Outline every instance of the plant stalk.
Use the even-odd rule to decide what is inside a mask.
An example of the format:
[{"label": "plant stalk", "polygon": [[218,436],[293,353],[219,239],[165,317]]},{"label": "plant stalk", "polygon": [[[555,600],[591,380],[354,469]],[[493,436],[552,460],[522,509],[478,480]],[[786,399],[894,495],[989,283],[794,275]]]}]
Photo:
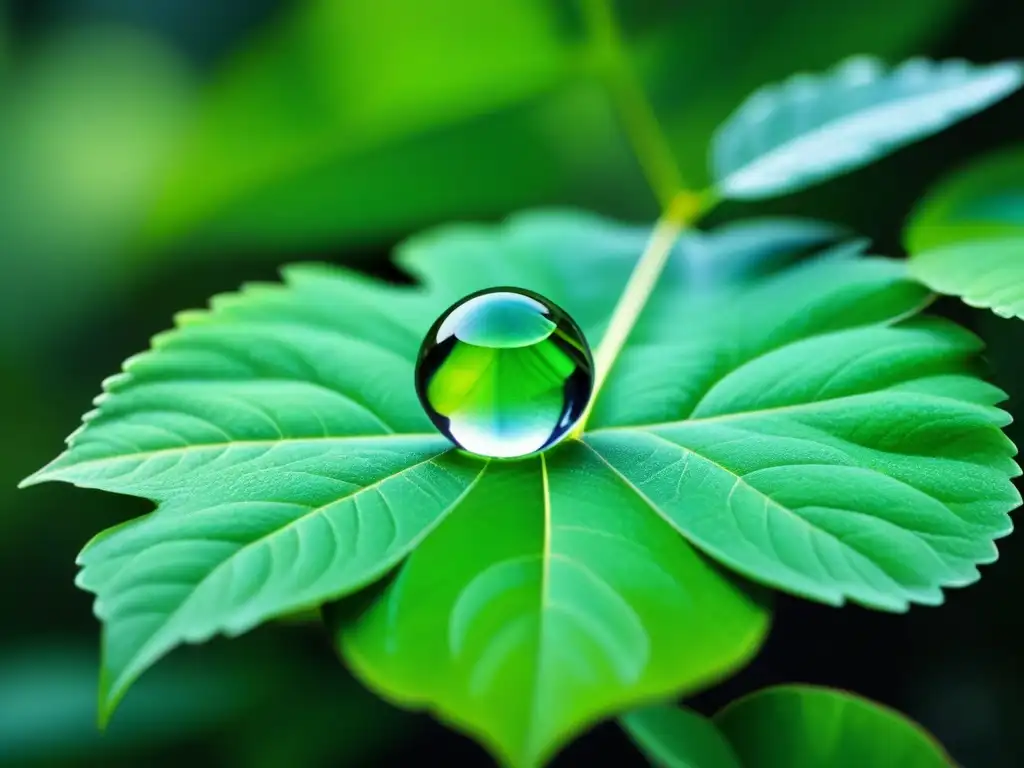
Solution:
[{"label": "plant stalk", "polygon": [[647,96],[629,61],[616,18],[610,0],[581,0],[581,6],[588,33],[591,52],[596,60],[596,69],[604,84],[631,148],[650,189],[657,199],[662,210],[666,210],[679,190],[684,188],[673,152]]},{"label": "plant stalk", "polygon": [[606,332],[594,355],[595,379],[593,389],[587,408],[572,432],[572,437],[579,437],[583,432],[597,398],[613,366],[657,283],[680,235],[706,208],[711,200],[710,196],[684,191],[676,194],[656,224],[649,240],[633,271],[613,312]]}]

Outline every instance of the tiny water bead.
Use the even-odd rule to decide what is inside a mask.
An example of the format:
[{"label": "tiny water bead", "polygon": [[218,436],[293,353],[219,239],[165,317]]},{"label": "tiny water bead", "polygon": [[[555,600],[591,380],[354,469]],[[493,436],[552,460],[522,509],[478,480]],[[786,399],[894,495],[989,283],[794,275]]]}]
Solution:
[{"label": "tiny water bead", "polygon": [[446,310],[428,331],[420,350],[416,368],[416,391],[427,414],[437,428],[463,450],[487,457],[514,458],[549,448],[568,434],[585,410],[593,389],[593,359],[584,335],[573,319],[563,310],[540,295],[523,289],[503,287],[481,291],[467,296]]}]

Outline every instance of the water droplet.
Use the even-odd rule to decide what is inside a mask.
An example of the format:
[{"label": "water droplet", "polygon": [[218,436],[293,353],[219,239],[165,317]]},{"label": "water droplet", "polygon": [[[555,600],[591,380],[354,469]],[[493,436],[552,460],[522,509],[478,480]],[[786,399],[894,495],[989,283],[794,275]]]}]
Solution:
[{"label": "water droplet", "polygon": [[416,387],[421,403],[434,425],[460,448],[486,457],[509,458],[527,455],[552,446],[569,433],[587,406],[593,388],[593,364],[590,349],[580,328],[566,312],[538,294],[523,289],[502,287],[471,294],[447,309],[432,326],[421,347],[416,368]]}]

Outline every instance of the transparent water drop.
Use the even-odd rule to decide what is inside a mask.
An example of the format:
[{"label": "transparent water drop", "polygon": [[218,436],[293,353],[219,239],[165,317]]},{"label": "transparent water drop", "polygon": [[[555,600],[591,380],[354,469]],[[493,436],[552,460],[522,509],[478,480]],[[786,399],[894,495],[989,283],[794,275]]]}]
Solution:
[{"label": "transparent water drop", "polygon": [[416,367],[416,391],[427,414],[436,427],[462,449],[485,457],[510,458],[527,455],[550,447],[566,436],[583,414],[593,389],[593,359],[584,335],[573,319],[563,310],[535,292],[501,286],[468,295],[445,311],[428,331],[421,347]]}]

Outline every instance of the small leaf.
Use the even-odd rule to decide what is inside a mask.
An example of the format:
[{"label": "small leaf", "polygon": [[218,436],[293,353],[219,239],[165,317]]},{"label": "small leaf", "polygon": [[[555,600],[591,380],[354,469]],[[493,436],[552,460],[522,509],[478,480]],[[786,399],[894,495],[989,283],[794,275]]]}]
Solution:
[{"label": "small leaf", "polygon": [[955,242],[977,241],[1024,234],[1024,148],[1015,147],[990,154],[940,182],[915,209],[904,232],[904,241],[908,252],[915,254]]},{"label": "small leaf", "polygon": [[655,768],[743,768],[733,748],[712,722],[688,709],[665,705],[658,705],[631,712],[621,717],[621,724],[644,753]]},{"label": "small leaf", "polygon": [[869,163],[906,144],[933,134],[1005,97],[1021,85],[1024,70],[1016,61],[976,67],[960,60],[934,62],[914,58],[889,71],[876,59],[856,56],[823,75],[797,75],[784,82],[755,92],[721,127],[712,141],[712,170],[718,192],[727,199],[758,199],[789,193]]},{"label": "small leaf", "polygon": [[105,707],[108,711],[133,678],[176,644],[248,629],[261,621],[346,595],[377,579],[411,553],[385,594],[357,619],[333,619],[347,660],[376,689],[410,705],[434,708],[516,766],[539,763],[585,725],[652,698],[696,689],[744,664],[763,638],[768,611],[749,591],[708,563],[692,547],[758,581],[827,602],[853,601],[888,609],[941,600],[941,587],[966,584],[996,555],[992,540],[1010,530],[1006,512],[1016,505],[1014,448],[1000,431],[1002,393],[976,378],[978,341],[948,321],[913,317],[929,301],[928,291],[905,277],[903,262],[862,256],[863,243],[841,243],[794,267],[788,254],[833,239],[832,231],[784,221],[760,223],[760,246],[741,227],[684,236],[594,406],[587,434],[538,459],[488,463],[456,452],[430,430],[414,392],[413,371],[420,338],[441,310],[470,292],[496,285],[514,285],[541,293],[569,311],[596,345],[650,231],[567,211],[522,215],[501,226],[449,226],[414,238],[400,248],[399,263],[420,281],[420,288],[389,287],[342,270],[312,266],[289,268],[285,285],[256,285],[213,301],[211,312],[191,312],[111,380],[64,454],[28,481],[58,480],[155,499],[155,513],[101,534],[82,552],[79,584],[97,594],[95,610],[105,624]]},{"label": "small leaf", "polygon": [[794,685],[764,689],[731,704],[715,716],[714,722],[735,748],[743,768],[864,768],[950,768],[953,762],[938,743],[919,726],[897,712],[848,693],[809,686]]},{"label": "small leaf", "polygon": [[992,154],[937,186],[912,215],[905,234],[908,249],[911,253],[910,270],[912,275],[936,292],[957,296],[970,306],[989,309],[1003,317],[1024,317],[1024,151],[1017,149]]},{"label": "small leaf", "polygon": [[1020,236],[976,241],[959,242],[925,251],[910,259],[911,274],[936,292],[958,296],[969,306],[990,309],[999,316],[1024,318],[1024,227],[1020,227]]}]

